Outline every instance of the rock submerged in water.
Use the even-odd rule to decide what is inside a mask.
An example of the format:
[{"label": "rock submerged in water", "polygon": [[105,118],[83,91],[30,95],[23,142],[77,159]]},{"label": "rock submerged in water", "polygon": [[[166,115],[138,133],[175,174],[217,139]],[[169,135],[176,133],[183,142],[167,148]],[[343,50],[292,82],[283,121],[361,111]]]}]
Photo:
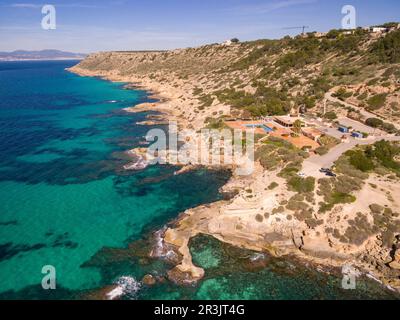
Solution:
[{"label": "rock submerged in water", "polygon": [[156,284],[156,279],[150,274],[148,274],[143,277],[142,282],[143,283],[148,286],[152,286]]},{"label": "rock submerged in water", "polygon": [[183,286],[193,285],[197,283],[204,275],[204,273],[200,273],[194,275],[193,272],[187,271],[182,271],[178,266],[168,271],[167,275],[169,280],[179,285],[185,285]]},{"label": "rock submerged in water", "polygon": [[148,164],[144,158],[140,156],[136,162],[133,162],[124,166],[124,169],[127,170],[132,170],[137,171],[145,169],[148,165]]}]

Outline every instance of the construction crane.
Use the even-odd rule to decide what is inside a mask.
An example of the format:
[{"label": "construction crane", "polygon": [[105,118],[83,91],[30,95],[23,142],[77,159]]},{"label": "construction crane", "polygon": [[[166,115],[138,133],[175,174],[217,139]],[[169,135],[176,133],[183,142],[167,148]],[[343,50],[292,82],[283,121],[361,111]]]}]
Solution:
[{"label": "construction crane", "polygon": [[286,30],[298,29],[302,29],[302,33],[304,36],[305,32],[305,29],[307,29],[310,27],[308,26],[301,26],[297,27],[292,27],[282,28]]}]

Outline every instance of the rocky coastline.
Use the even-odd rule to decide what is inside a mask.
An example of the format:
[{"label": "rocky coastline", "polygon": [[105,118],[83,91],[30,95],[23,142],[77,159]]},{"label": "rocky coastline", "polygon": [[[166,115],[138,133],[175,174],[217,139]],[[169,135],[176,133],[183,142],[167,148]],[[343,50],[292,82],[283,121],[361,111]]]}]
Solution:
[{"label": "rocky coastline", "polygon": [[[277,205],[294,195],[284,187],[284,181],[277,176],[277,172],[265,172],[258,163],[255,172],[249,176],[241,176],[233,175],[230,181],[222,188],[221,192],[231,195],[230,199],[190,209],[183,213],[164,230],[160,231],[159,256],[165,258],[165,251],[180,259],[175,260],[175,267],[167,273],[170,280],[183,285],[193,284],[204,277],[204,270],[194,265],[189,248],[189,240],[200,234],[210,235],[221,241],[238,247],[261,252],[267,252],[273,256],[280,257],[289,255],[316,266],[340,268],[347,264],[352,265],[363,273],[375,278],[384,285],[394,290],[400,290],[400,259],[400,245],[394,252],[393,261],[386,261],[387,257],[376,259],[373,239],[369,240],[362,248],[334,244],[326,234],[311,230],[302,222],[295,220],[290,220],[282,213],[267,216],[267,212],[272,212]],[[151,97],[159,102],[145,103],[125,109],[126,112],[156,112],[161,116],[153,122],[176,121],[180,129],[198,130],[204,127],[206,117],[216,113],[230,115],[230,107],[219,103],[213,105],[206,115],[197,116],[193,109],[193,105],[199,105],[198,99],[192,93],[196,86],[187,81],[182,81],[176,78],[169,84],[161,83],[147,75],[122,74],[117,70],[91,70],[78,65],[68,70],[81,76],[100,77],[110,81],[126,82],[133,88],[140,88],[153,92]],[[264,187],[273,181],[278,182],[279,186],[277,190],[269,190]],[[362,258],[364,252],[369,252],[368,258]],[[350,210],[342,206],[339,210]],[[390,273],[387,266],[391,262]],[[249,197],[249,189],[253,197]],[[183,167],[183,171],[188,169]]]}]

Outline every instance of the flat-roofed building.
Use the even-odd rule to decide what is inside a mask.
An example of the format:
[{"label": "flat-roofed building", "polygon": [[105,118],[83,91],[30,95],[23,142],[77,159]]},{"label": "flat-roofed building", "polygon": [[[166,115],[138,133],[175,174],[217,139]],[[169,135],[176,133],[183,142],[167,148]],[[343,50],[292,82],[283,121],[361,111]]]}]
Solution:
[{"label": "flat-roofed building", "polygon": [[274,121],[280,125],[287,128],[292,128],[297,120],[302,120],[298,117],[284,116],[276,116],[275,118],[274,116]]},{"label": "flat-roofed building", "polygon": [[360,139],[364,138],[364,134],[360,132],[355,131],[353,132],[352,133],[352,137]]},{"label": "flat-roofed building", "polygon": [[371,30],[372,33],[383,33],[388,32],[388,28],[384,27],[372,27]]},{"label": "flat-roofed building", "polygon": [[347,126],[341,125],[339,125],[338,130],[343,133],[349,133],[350,131],[350,130]]}]

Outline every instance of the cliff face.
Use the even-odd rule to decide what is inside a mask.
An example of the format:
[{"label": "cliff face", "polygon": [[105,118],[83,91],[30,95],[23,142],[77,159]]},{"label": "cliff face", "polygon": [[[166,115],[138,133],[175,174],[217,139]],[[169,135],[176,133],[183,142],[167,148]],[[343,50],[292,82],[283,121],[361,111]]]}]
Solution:
[{"label": "cliff face", "polygon": [[94,71],[105,71],[118,70],[121,75],[145,75],[154,77],[158,74],[167,73],[172,73],[180,77],[192,76],[211,72],[227,66],[240,56],[241,46],[234,46],[230,47],[224,46],[206,46],[199,48],[192,48],[169,51],[139,52],[108,52],[92,54],[79,64],[79,67]]}]

